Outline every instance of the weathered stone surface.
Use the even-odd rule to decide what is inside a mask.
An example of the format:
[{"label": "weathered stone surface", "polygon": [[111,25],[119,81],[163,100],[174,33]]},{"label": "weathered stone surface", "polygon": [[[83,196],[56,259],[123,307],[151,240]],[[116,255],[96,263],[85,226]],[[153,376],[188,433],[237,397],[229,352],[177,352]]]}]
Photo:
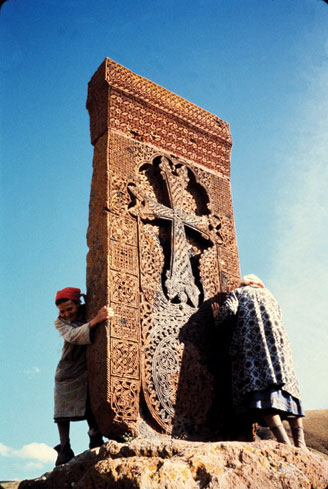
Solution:
[{"label": "weathered stone surface", "polygon": [[230,154],[232,143],[228,123],[107,58],[89,82],[87,106],[90,116],[91,141],[94,146],[93,174],[91,190],[88,237],[87,286],[89,316],[93,315],[104,303],[110,304],[116,315],[109,325],[97,329],[95,341],[88,349],[88,367],[91,405],[102,433],[109,438],[128,432],[138,433],[138,421],[141,411],[149,424],[176,438],[206,440],[213,431],[221,433],[220,439],[236,439],[224,429],[234,424],[229,422],[230,404],[229,360],[217,345],[225,343],[214,339],[210,302],[214,297],[218,300],[239,283],[240,275],[230,184]]},{"label": "weathered stone surface", "polygon": [[164,435],[160,440],[147,441],[143,439],[136,439],[128,444],[122,444],[112,441],[100,448],[85,452],[68,464],[57,468],[40,479],[22,482],[18,489],[62,489],[66,488],[85,489],[189,489],[314,489],[326,489],[328,482],[328,459],[318,452],[307,452],[270,441],[252,442],[254,443],[238,442],[197,443],[170,439]]}]

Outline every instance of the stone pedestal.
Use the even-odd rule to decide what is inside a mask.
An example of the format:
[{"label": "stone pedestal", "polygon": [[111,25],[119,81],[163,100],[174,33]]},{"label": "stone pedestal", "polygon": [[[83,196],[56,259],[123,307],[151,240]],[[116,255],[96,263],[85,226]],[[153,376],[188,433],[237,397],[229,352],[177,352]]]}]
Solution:
[{"label": "stone pedestal", "polygon": [[205,438],[215,428],[224,431],[224,416],[230,409],[228,361],[224,347],[226,338],[214,338],[210,301],[235,287],[240,279],[230,186],[230,162],[231,138],[228,123],[107,58],[89,82],[87,106],[90,116],[91,141],[94,146],[94,154],[88,235],[87,284],[89,314],[93,315],[102,304],[109,303],[115,311],[115,319],[105,327],[98,327],[95,341],[88,351],[88,363],[91,404],[103,434],[107,436],[128,431],[138,431],[141,418],[155,429],[180,438]]},{"label": "stone pedestal", "polygon": [[38,479],[22,481],[18,489],[54,489],[72,487],[79,489],[107,488],[124,489],[232,489],[257,489],[261,488],[270,489],[286,488],[291,489],[309,488],[314,489],[326,489],[328,481],[328,460],[322,453],[315,451],[305,452],[299,449],[272,441],[265,441],[253,443],[229,442],[206,443],[167,439],[167,437],[155,440],[136,439],[128,444],[120,444],[112,440],[99,449],[87,451],[78,456],[69,463],[58,467]]}]

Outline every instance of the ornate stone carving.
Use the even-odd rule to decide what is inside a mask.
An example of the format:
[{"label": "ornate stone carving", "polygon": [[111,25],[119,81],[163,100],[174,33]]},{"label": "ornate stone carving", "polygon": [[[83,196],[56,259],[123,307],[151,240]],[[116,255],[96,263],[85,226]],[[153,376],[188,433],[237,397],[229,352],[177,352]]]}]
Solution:
[{"label": "ornate stone carving", "polygon": [[137,224],[135,220],[129,215],[125,215],[121,213],[119,216],[111,213],[110,220],[110,240],[120,243],[122,242],[128,245],[132,245],[137,246],[138,239],[137,236]]},{"label": "ornate stone carving", "polygon": [[111,276],[111,302],[115,315],[111,323],[110,338],[110,368],[111,376],[109,401],[116,414],[115,430],[121,431],[117,426],[117,421],[121,421],[132,430],[132,424],[136,422],[138,415],[138,399],[140,387],[140,346],[139,303],[139,263],[138,256],[137,223],[126,211],[129,194],[123,180],[112,178],[111,183],[112,195],[110,199],[111,208],[109,209],[110,231],[109,267]]},{"label": "ornate stone carving", "polygon": [[120,421],[121,420],[128,423],[130,421],[131,423],[135,422],[135,413],[138,412],[139,404],[139,382],[132,379],[128,379],[116,378],[113,376],[111,380],[111,390],[112,394],[110,400],[112,408],[116,415],[117,420]]},{"label": "ornate stone carving", "polygon": [[121,303],[133,306],[134,307],[138,307],[138,281],[137,277],[132,276],[128,274],[119,272],[112,270],[111,274],[112,280],[112,302]]},{"label": "ornate stone carving", "polygon": [[113,302],[112,305],[115,315],[111,322],[111,336],[115,338],[123,338],[127,340],[135,341],[139,343],[140,339],[140,335],[139,320],[138,310],[121,304],[117,304]]},{"label": "ornate stone carving", "polygon": [[111,367],[112,375],[116,376],[139,379],[139,371],[140,361],[138,351],[138,346],[136,343],[129,341],[113,338],[111,342]]},{"label": "ornate stone carving", "polygon": [[132,246],[124,244],[120,242],[121,243],[113,243],[111,248],[110,263],[111,268],[115,270],[123,270],[129,273],[138,275],[138,260],[137,249]]},{"label": "ornate stone carving", "polygon": [[217,272],[218,268],[217,245],[205,250],[204,251],[200,259],[200,274],[202,278],[202,283],[204,290],[204,298],[205,300],[215,296],[220,289],[219,276]]},{"label": "ornate stone carving", "polygon": [[117,215],[121,215],[127,207],[130,201],[128,193],[126,192],[127,182],[125,179],[114,174],[111,177],[110,194],[109,207],[109,211]]},{"label": "ornate stone carving", "polygon": [[[129,207],[130,213],[138,219],[141,281],[141,316],[143,347],[143,369],[142,373],[144,394],[149,409],[160,426],[169,432],[179,432],[189,433],[192,425],[194,433],[203,422],[211,401],[206,400],[207,395],[211,399],[204,379],[212,377],[210,373],[202,362],[195,346],[183,343],[178,337],[204,300],[218,291],[216,243],[218,239],[216,229],[213,230],[206,191],[197,181],[191,169],[180,162],[173,162],[165,157],[158,157],[150,164],[142,165],[135,183],[128,186],[132,201]],[[188,356],[187,364],[183,366],[185,372],[194,370],[193,382],[199,395],[189,399],[190,405],[178,413],[176,409],[182,391],[187,392],[186,385],[181,385],[181,376],[182,360]]]},{"label": "ornate stone carving", "polygon": [[[116,430],[136,429],[140,416],[173,436],[203,438],[211,418],[211,410],[225,406],[225,395],[216,402],[217,390],[222,394],[224,382],[220,376],[225,370],[213,350],[212,313],[208,299],[230,288],[239,280],[239,268],[233,220],[230,184],[230,159],[231,139],[228,123],[150,81],[138,76],[107,58],[90,81],[87,106],[90,113],[91,140],[95,147],[88,238],[89,248],[87,278],[89,312],[94,313],[103,303],[109,303],[115,311],[115,317],[107,327],[96,331],[96,340],[88,349],[91,405],[103,434],[109,436]],[[147,404],[144,410],[139,408],[143,398]],[[143,395],[139,397],[141,382]],[[215,364],[220,366],[219,376]]]}]

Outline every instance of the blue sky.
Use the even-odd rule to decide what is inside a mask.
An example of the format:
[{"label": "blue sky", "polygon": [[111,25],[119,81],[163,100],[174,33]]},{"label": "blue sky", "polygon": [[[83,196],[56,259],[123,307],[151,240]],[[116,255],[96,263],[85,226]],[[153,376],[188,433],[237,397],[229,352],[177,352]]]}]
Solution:
[{"label": "blue sky", "polygon": [[[88,114],[85,108],[88,81],[106,56],[137,73],[178,94],[229,122],[234,143],[231,160],[233,201],[242,274],[257,273],[281,303],[306,410],[328,408],[327,377],[327,327],[325,315],[328,291],[327,283],[328,81],[328,6],[322,0],[142,0],[136,1],[88,0],[8,0],[0,10],[1,170],[1,332],[0,480],[36,477],[52,468],[55,456],[51,448],[58,443],[57,429],[53,421],[53,377],[63,343],[53,326],[56,310],[53,302],[56,289],[71,285],[85,289],[86,237],[93,148],[90,143]],[[86,422],[72,425],[72,446],[78,454],[88,446]]]}]

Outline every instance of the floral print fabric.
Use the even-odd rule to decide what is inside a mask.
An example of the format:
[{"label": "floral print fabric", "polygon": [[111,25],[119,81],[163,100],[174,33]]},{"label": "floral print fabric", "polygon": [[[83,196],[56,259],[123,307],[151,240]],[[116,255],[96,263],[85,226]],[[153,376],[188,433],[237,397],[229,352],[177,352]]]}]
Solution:
[{"label": "floral print fabric", "polygon": [[275,298],[267,289],[254,286],[245,286],[236,289],[228,294],[215,319],[215,324],[220,325],[229,317],[233,316],[236,318],[230,348],[230,353],[232,364],[232,379],[233,401],[235,406],[242,404],[244,396],[248,393],[263,390],[271,386],[276,386],[296,398],[300,399],[300,393],[294,370],[290,345],[282,321],[280,308]]}]

